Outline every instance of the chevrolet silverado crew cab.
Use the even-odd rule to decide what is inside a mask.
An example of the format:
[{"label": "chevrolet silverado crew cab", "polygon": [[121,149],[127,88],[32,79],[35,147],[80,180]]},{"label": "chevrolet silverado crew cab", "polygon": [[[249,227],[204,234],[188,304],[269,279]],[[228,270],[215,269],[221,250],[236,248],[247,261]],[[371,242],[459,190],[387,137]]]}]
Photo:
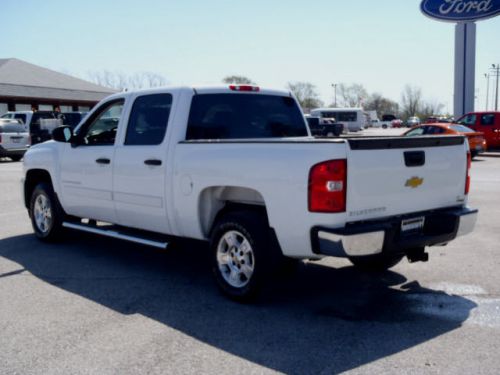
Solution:
[{"label": "chevrolet silverado crew cab", "polygon": [[162,248],[171,240],[180,237],[210,241],[211,265],[217,286],[232,299],[243,300],[252,297],[284,265],[299,259],[320,259],[326,256],[348,257],[354,265],[371,270],[386,270],[406,256],[411,261],[426,260],[425,246],[445,245],[456,237],[472,232],[478,212],[467,207],[470,159],[467,142],[460,136],[313,139],[297,102],[290,92],[260,89],[254,86],[232,85],[224,88],[166,88],[116,94],[101,101],[74,131],[69,127],[57,127],[51,140],[31,147],[24,157],[24,198],[36,236],[42,240],[54,240],[67,228],[104,235]]}]

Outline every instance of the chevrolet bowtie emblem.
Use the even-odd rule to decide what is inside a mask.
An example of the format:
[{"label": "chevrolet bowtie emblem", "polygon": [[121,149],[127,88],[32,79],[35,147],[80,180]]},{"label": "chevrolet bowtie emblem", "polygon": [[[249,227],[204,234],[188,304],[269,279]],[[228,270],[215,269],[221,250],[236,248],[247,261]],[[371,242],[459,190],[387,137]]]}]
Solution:
[{"label": "chevrolet bowtie emblem", "polygon": [[405,186],[408,187],[415,188],[419,187],[423,182],[424,180],[425,179],[414,176],[406,181]]}]

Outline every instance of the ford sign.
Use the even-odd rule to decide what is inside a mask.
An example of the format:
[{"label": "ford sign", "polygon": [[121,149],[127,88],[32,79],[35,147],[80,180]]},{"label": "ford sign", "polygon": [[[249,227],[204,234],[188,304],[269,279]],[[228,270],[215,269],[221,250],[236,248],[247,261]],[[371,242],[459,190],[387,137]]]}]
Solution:
[{"label": "ford sign", "polygon": [[493,17],[500,14],[500,0],[423,0],[420,7],[422,12],[429,17],[444,21],[453,22],[468,22]]}]

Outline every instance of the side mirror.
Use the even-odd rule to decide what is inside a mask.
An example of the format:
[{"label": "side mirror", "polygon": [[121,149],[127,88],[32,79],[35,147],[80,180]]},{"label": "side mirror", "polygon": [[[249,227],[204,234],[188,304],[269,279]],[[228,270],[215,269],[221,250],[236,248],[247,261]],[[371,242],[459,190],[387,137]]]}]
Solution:
[{"label": "side mirror", "polygon": [[70,126],[60,126],[56,128],[55,128],[52,133],[52,137],[55,141],[60,142],[68,143],[69,141],[70,143],[73,138],[73,132]]}]

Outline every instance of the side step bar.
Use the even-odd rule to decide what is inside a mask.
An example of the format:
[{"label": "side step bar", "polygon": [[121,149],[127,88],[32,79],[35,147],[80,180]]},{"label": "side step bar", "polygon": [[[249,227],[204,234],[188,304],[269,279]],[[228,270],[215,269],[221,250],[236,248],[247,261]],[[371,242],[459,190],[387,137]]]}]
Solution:
[{"label": "side step bar", "polygon": [[86,232],[105,236],[119,239],[127,241],[141,244],[158,248],[162,249],[166,249],[168,245],[168,242],[163,242],[144,238],[133,235],[121,233],[119,231],[107,229],[103,229],[93,226],[83,224],[64,222],[62,224],[63,227]]}]

